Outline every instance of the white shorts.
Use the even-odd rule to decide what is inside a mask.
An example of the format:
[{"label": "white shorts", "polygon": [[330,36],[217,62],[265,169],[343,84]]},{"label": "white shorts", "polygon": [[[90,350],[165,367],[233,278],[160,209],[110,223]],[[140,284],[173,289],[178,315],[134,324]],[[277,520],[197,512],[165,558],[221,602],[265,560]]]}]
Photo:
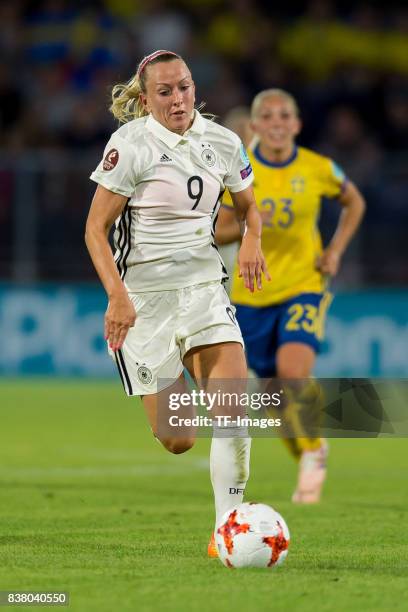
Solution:
[{"label": "white shorts", "polygon": [[129,330],[122,348],[114,353],[110,348],[109,353],[116,363],[126,394],[130,396],[154,394],[168,386],[182,374],[184,357],[191,348],[225,342],[237,342],[244,346],[242,335],[235,317],[235,308],[231,304],[225,289],[218,281],[180,289],[160,292],[130,293],[129,296],[135,307],[137,318],[134,326]]}]

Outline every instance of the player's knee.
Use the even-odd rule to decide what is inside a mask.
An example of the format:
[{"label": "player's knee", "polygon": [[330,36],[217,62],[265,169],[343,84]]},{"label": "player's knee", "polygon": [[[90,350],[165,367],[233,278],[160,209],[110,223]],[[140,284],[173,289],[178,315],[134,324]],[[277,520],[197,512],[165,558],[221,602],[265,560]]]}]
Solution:
[{"label": "player's knee", "polygon": [[277,374],[278,378],[290,380],[289,379],[309,378],[310,374],[309,367],[299,362],[292,362],[290,363],[283,363],[278,365],[277,370]]},{"label": "player's knee", "polygon": [[193,447],[195,440],[193,437],[187,437],[183,438],[164,438],[159,440],[165,448],[170,452],[174,454],[181,454],[187,451]]}]

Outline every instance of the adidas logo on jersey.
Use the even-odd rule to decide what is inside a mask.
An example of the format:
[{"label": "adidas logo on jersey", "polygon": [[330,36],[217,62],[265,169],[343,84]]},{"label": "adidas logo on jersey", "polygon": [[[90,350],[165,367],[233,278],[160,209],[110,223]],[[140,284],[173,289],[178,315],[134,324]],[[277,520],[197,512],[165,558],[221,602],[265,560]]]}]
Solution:
[{"label": "adidas logo on jersey", "polygon": [[160,162],[170,162],[173,160],[166,155],[167,154],[163,154],[160,158]]}]

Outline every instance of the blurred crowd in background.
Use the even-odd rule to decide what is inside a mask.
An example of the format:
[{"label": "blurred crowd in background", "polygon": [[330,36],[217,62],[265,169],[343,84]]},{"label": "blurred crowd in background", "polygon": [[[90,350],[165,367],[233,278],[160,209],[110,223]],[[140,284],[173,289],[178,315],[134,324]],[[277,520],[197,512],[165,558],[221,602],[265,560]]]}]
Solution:
[{"label": "blurred crowd in background", "polygon": [[[0,7],[0,229],[0,278],[14,280],[87,280],[95,278],[83,246],[83,225],[94,187],[88,179],[115,124],[107,110],[112,85],[133,76],[140,58],[159,47],[176,51],[185,58],[192,71],[197,91],[197,102],[205,101],[207,111],[217,115],[220,122],[228,121],[228,114],[234,107],[248,107],[254,95],[264,88],[281,87],[293,93],[299,102],[304,126],[298,143],[333,157],[359,186],[367,198],[368,210],[363,227],[349,254],[341,280],[346,286],[401,285],[408,281],[406,228],[408,223],[408,7],[402,3],[340,2],[317,0],[276,4],[251,0],[135,0],[110,0],[71,2],[67,0],[2,0]],[[329,231],[333,223],[330,205],[322,216]]]}]

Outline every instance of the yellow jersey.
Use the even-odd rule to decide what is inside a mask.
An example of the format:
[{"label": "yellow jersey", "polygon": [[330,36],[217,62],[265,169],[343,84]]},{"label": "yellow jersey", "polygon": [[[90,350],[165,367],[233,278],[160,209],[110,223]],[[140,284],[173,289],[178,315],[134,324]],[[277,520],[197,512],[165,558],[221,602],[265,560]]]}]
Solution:
[{"label": "yellow jersey", "polygon": [[[295,147],[289,159],[281,163],[272,163],[262,157],[258,146],[248,152],[255,178],[253,185],[258,209],[269,213],[268,220],[263,224],[262,237],[262,247],[268,269],[272,280],[264,282],[262,291],[255,291],[252,295],[244,286],[243,279],[238,277],[238,266],[234,269],[231,294],[232,301],[238,304],[261,307],[281,303],[301,293],[315,293],[324,291],[324,283],[321,273],[316,270],[316,261],[322,250],[321,238],[317,225],[320,211],[321,197],[333,198],[340,195],[346,180],[343,171],[330,159],[303,147]],[[228,207],[233,206],[230,194],[226,191],[222,204]]]}]

